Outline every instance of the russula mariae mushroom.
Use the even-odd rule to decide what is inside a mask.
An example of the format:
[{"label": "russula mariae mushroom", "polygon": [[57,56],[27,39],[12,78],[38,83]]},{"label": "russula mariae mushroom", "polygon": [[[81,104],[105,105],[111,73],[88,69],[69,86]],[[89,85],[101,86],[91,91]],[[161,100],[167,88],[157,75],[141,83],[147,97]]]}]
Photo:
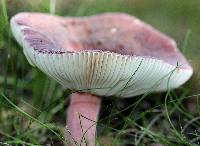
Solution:
[{"label": "russula mariae mushroom", "polygon": [[[61,84],[66,89],[70,89],[77,92],[71,95],[71,102],[68,109],[68,118],[67,123],[72,137],[80,144],[84,145],[85,141],[90,145],[95,145],[95,135],[96,127],[94,123],[97,119],[101,101],[101,96],[108,96],[131,97],[142,94],[148,91],[153,92],[176,88],[186,82],[191,76],[193,72],[192,68],[185,58],[178,49],[174,40],[156,30],[149,25],[130,15],[119,13],[110,13],[87,17],[62,17],[39,13],[19,13],[11,19],[11,27],[14,35],[19,44],[23,47],[23,51],[30,64],[38,68]],[[80,118],[79,115],[82,115],[88,118]],[[83,139],[82,135],[85,131],[87,131]]]}]

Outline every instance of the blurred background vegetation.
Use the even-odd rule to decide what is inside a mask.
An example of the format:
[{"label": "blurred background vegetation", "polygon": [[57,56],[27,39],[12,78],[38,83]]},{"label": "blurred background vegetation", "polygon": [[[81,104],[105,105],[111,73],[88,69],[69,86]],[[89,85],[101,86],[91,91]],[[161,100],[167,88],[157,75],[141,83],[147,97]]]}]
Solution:
[{"label": "blurred background vegetation", "polygon": [[[124,12],[135,16],[150,24],[156,28],[174,38],[177,42],[178,46],[193,66],[195,71],[191,80],[185,85],[175,91],[168,93],[153,94],[146,96],[140,96],[129,99],[104,99],[100,116],[100,121],[98,125],[98,136],[97,140],[99,145],[113,145],[117,146],[134,145],[173,145],[199,145],[200,133],[200,110],[198,97],[200,82],[199,80],[200,76],[199,69],[200,65],[200,36],[200,0],[94,0],[57,0],[55,7],[55,14],[63,16],[84,16],[107,12]],[[61,86],[49,78],[37,69],[30,66],[26,60],[19,45],[17,44],[12,36],[9,25],[9,19],[14,15],[20,12],[26,11],[31,12],[44,12],[49,13],[54,0],[1,0],[0,7],[0,145],[7,143],[13,145],[43,145],[48,144],[58,146],[62,145],[62,136],[65,123],[66,111],[69,100],[68,96],[70,92],[63,90]]]}]

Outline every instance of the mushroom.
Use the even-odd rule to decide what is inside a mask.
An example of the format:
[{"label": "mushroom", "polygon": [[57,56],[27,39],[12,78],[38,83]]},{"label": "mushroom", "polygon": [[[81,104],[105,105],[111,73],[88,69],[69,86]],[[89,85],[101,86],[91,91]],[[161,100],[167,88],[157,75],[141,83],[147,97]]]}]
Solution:
[{"label": "mushroom", "polygon": [[69,133],[67,137],[71,137],[71,143],[81,144],[84,145],[87,143],[92,146],[95,145],[96,122],[98,117],[102,96],[107,97],[111,96],[124,97],[131,97],[145,93],[163,91],[176,88],[185,83],[191,76],[193,72],[192,68],[185,58],[178,49],[174,40],[155,29],[151,26],[130,15],[121,13],[107,13],[94,16],[84,17],[61,17],[47,14],[37,13],[20,13],[11,18],[11,24],[12,32],[19,44],[23,47],[23,51],[30,64],[38,68],[61,84],[66,89],[70,89],[75,92],[71,96],[71,102],[68,108],[67,121],[67,125],[69,129]]}]

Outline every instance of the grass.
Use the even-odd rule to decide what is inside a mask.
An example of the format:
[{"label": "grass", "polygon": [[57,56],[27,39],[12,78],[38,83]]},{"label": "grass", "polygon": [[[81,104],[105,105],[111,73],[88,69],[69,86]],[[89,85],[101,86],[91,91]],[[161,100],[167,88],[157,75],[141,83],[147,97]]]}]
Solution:
[{"label": "grass", "polygon": [[103,100],[97,131],[98,131],[97,144],[107,146],[111,145],[115,146],[136,145],[143,146],[160,144],[170,146],[190,146],[200,145],[200,133],[199,129],[200,125],[199,92],[199,82],[198,80],[200,76],[198,72],[199,58],[199,39],[200,10],[199,6],[200,2],[195,0],[182,0],[181,2],[177,0],[158,0],[150,1],[136,0],[132,1],[128,0],[114,0],[110,1],[102,0],[84,0],[70,1],[59,0],[55,5],[53,0],[37,0],[33,1],[17,0],[1,0],[0,7],[0,105],[0,145],[18,145],[44,145],[48,144],[56,146],[63,145],[63,139],[66,110],[69,103],[69,91],[63,91],[61,87],[55,81],[51,80],[38,70],[30,66],[26,60],[20,47],[15,41],[10,31],[9,24],[10,17],[21,11],[29,11],[48,12],[55,13],[59,15],[65,15],[82,16],[111,11],[120,11],[135,15],[176,39],[183,53],[190,59],[195,71],[193,78],[185,85],[174,91],[169,91],[165,93],[149,94],[142,95],[134,98],[126,99],[107,98]]}]

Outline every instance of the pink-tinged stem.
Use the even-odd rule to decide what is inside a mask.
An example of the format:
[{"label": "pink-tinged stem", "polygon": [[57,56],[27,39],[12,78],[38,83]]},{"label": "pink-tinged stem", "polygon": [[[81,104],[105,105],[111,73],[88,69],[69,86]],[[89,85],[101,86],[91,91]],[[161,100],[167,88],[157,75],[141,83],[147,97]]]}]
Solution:
[{"label": "pink-tinged stem", "polygon": [[68,141],[70,136],[71,137],[70,139],[71,143],[75,144],[74,139],[77,143],[76,144],[83,146],[95,146],[96,122],[97,120],[101,102],[101,98],[99,97],[88,94],[82,93],[73,93],[71,96],[71,100],[70,104],[68,108],[67,125],[68,130],[69,130],[67,135],[68,137]]}]

